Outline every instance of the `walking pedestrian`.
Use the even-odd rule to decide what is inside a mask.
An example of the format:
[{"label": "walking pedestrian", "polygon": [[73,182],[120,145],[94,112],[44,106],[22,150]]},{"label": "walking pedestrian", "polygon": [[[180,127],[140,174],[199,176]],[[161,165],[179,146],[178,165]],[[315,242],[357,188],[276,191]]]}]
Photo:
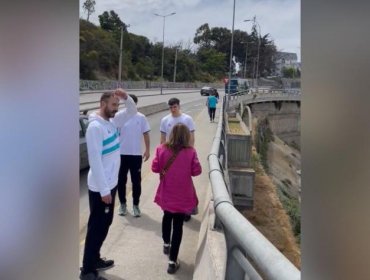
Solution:
[{"label": "walking pedestrian", "polygon": [[[169,136],[174,125],[178,123],[182,123],[187,126],[191,133],[190,140],[190,145],[194,147],[195,138],[194,133],[195,129],[195,125],[192,117],[186,114],[181,112],[180,105],[180,100],[177,98],[171,98],[168,102],[170,113],[161,120],[160,127],[161,136],[160,143],[165,143],[169,138]],[[185,222],[188,222],[191,218],[191,214],[193,211],[190,213],[186,214],[185,218]]]},{"label": "walking pedestrian", "polygon": [[160,174],[160,182],[156,192],[154,201],[159,205],[164,212],[162,223],[163,253],[169,255],[169,261],[167,271],[170,274],[174,274],[179,268],[180,264],[178,260],[178,256],[183,232],[183,224],[186,214],[191,212],[198,203],[198,199],[191,176],[197,176],[201,174],[202,170],[196,151],[190,144],[191,135],[190,131],[186,125],[178,122],[172,129],[168,140],[157,147],[155,157],[152,162],[152,171]]},{"label": "walking pedestrian", "polygon": [[208,108],[209,115],[210,119],[210,122],[214,122],[215,114],[216,110],[216,106],[218,102],[218,99],[214,96],[216,95],[212,94],[211,95],[207,97],[206,105]]},{"label": "walking pedestrian", "polygon": [[[149,137],[150,128],[149,124],[145,116],[142,113],[138,112],[128,120],[120,129],[120,145],[121,163],[119,172],[118,187],[118,195],[120,202],[119,215],[123,216],[127,215],[126,194],[127,175],[130,170],[130,174],[132,185],[133,208],[132,212],[134,217],[140,217],[141,215],[139,204],[141,193],[141,172],[142,162],[148,160],[150,156],[150,135]],[[134,101],[137,106],[138,99],[135,94],[130,94],[130,96]],[[142,152],[142,137],[144,138],[145,148],[144,154]]]},{"label": "walking pedestrian", "polygon": [[[98,112],[94,113],[89,116],[89,124],[86,133],[86,137],[88,156],[90,168],[87,180],[90,211],[85,242],[83,260],[83,264],[80,275],[80,280],[105,280],[107,279],[98,275],[98,271],[110,268],[114,265],[114,261],[101,258],[100,251],[102,245],[106,237],[113,218],[115,196],[117,188],[118,174],[120,163],[119,143],[117,126],[121,126],[132,116],[136,114],[137,110],[134,102],[123,89],[118,89],[113,92],[106,92],[102,94],[100,101],[100,107]],[[125,100],[126,108],[118,112],[119,102],[119,97]]]}]

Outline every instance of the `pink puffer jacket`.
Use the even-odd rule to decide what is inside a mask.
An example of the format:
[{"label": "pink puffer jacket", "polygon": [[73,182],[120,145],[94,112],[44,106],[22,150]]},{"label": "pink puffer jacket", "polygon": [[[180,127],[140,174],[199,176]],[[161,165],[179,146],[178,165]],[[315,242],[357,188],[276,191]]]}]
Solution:
[{"label": "pink puffer jacket", "polygon": [[[192,180],[192,176],[197,176],[201,174],[202,170],[195,148],[185,148],[180,151],[174,161],[169,168],[163,179],[161,179],[154,200],[162,209],[174,213],[189,213],[198,205],[198,198]],[[160,173],[170,157],[172,156],[172,151],[162,144],[157,147],[155,157],[152,162],[152,171],[156,173]]]}]

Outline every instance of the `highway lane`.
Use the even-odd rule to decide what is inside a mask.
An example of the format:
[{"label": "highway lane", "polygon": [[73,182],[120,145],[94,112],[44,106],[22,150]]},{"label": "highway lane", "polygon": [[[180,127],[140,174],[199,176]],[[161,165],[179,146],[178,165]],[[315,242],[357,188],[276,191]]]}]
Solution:
[{"label": "highway lane", "polygon": [[[143,99],[157,104],[159,99],[166,103],[170,97],[175,96],[181,100],[181,111],[188,114],[195,120],[200,112],[204,109],[207,96],[202,96],[198,93],[190,93],[184,94],[181,98],[181,94],[150,97],[143,98],[139,98],[138,107],[142,106]],[[151,142],[151,156],[147,162],[143,163],[142,170],[142,178],[144,179],[146,175],[151,174],[150,166],[156,146],[159,144],[160,134],[159,130],[160,120],[170,112],[168,111],[164,111],[149,116],[147,117],[151,128],[150,136]],[[87,189],[86,180],[88,169],[80,171],[80,239],[82,240],[85,236],[86,232],[86,228],[89,212]],[[127,191],[126,196],[128,200],[132,199],[130,178],[128,180]],[[196,141],[197,137],[200,133],[195,132],[195,148],[196,146]],[[223,94],[220,93],[220,100]],[[116,208],[118,204],[116,200]]]},{"label": "highway lane", "polygon": [[[185,89],[177,90],[172,90],[167,92],[165,91],[161,96],[157,90],[153,90],[149,91],[145,90],[139,91],[141,90],[128,90],[126,91],[130,94],[135,94],[140,100],[140,106],[144,106],[162,102],[167,102],[170,97],[175,96],[185,103],[189,102],[189,98],[200,97],[200,90],[183,90]],[[102,93],[89,93],[87,94],[80,94],[80,108],[82,108],[84,103],[98,102]]]}]

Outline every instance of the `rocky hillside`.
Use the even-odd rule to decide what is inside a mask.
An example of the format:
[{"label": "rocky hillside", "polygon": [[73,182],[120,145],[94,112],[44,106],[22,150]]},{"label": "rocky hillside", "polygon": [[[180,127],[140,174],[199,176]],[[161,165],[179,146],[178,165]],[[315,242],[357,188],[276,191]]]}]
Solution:
[{"label": "rocky hillside", "polygon": [[263,167],[259,156],[253,147],[253,162],[256,172],[254,194],[254,209],[243,211],[244,216],[269,240],[299,269],[301,265],[300,238],[300,180],[299,175],[301,166],[299,161],[301,160],[299,151],[289,146],[277,137],[275,135],[272,140],[268,145],[267,157],[268,175]]}]

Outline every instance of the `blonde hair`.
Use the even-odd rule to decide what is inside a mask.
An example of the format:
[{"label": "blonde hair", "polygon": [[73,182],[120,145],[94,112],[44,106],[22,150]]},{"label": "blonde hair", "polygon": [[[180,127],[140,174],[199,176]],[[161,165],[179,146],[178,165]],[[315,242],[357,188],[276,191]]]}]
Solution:
[{"label": "blonde hair", "polygon": [[173,127],[169,137],[169,140],[165,143],[166,147],[167,147],[174,151],[178,151],[184,148],[186,148],[190,147],[190,131],[187,126],[181,123],[178,123]]}]

